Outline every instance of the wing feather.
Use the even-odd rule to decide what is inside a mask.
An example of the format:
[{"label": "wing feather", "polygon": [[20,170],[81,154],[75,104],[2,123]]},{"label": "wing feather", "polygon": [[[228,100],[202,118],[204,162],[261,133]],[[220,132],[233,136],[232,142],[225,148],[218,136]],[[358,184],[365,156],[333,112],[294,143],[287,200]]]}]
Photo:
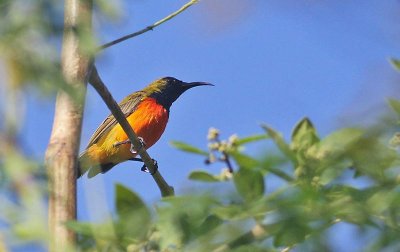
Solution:
[{"label": "wing feather", "polygon": [[[130,95],[121,101],[119,104],[120,107],[125,116],[126,117],[127,117],[134,112],[136,108],[140,101],[144,99],[144,94],[141,90]],[[86,148],[87,148],[96,143],[97,143],[102,136],[107,133],[118,123],[112,114],[110,114],[100,125],[90,139],[88,144]]]}]

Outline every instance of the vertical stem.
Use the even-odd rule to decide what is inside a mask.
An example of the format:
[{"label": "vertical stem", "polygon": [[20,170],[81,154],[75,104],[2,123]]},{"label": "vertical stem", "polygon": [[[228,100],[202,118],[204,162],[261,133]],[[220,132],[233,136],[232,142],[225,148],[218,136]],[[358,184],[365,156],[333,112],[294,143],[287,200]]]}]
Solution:
[{"label": "vertical stem", "polygon": [[71,88],[76,95],[72,96],[61,89],[57,95],[53,127],[48,147],[46,153],[46,164],[50,180],[49,185],[50,189],[49,202],[49,227],[51,238],[49,251],[71,251],[75,243],[76,238],[74,233],[66,228],[65,222],[76,219],[76,170],[80,139],[84,100],[86,91],[85,78],[89,61],[89,56],[83,53],[81,48],[82,42],[78,34],[85,32],[90,35],[92,34],[91,28],[92,0],[65,0],[64,32],[61,59],[62,71],[65,81]]}]

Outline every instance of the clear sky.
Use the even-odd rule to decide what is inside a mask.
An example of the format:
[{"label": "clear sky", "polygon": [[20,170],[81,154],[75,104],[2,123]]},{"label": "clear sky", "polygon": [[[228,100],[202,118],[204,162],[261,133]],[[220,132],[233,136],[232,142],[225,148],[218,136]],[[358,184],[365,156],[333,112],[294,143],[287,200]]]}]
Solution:
[{"label": "clear sky", "polygon": [[[310,117],[322,136],[345,124],[355,124],[366,121],[373,121],[379,108],[384,106],[386,96],[397,96],[399,77],[388,63],[388,57],[400,57],[400,2],[395,0],[342,1],[282,0],[203,0],[184,13],[150,32],[106,50],[97,60],[99,73],[117,100],[143,87],[159,77],[172,76],[185,81],[205,81],[213,83],[216,87],[199,87],[186,92],[172,107],[168,126],[160,141],[148,153],[158,161],[161,172],[178,193],[193,183],[186,179],[191,170],[203,168],[218,174],[222,166],[205,167],[202,158],[181,152],[171,147],[168,141],[177,140],[206,148],[206,135],[210,126],[221,130],[223,139],[235,133],[241,136],[262,132],[259,123],[267,123],[288,137],[295,123],[305,116]],[[109,210],[101,206],[102,200],[113,209],[114,183],[121,183],[131,188],[147,201],[151,202],[159,198],[159,192],[150,175],[140,172],[140,163],[123,163],[108,173],[91,179],[83,178],[78,181],[78,215],[82,220],[102,218]],[[100,40],[105,42],[143,28],[179,8],[186,1],[121,1],[122,18],[114,23],[97,16],[95,24]],[[28,150],[38,157],[42,157],[50,135],[54,103],[32,94],[27,104],[26,137],[24,141]],[[93,132],[109,112],[93,89],[89,87],[82,136],[82,150]],[[266,150],[262,145],[248,149],[251,153],[260,154]],[[335,241],[346,241],[351,235],[335,236]],[[345,234],[350,233],[351,228],[342,228]]]}]

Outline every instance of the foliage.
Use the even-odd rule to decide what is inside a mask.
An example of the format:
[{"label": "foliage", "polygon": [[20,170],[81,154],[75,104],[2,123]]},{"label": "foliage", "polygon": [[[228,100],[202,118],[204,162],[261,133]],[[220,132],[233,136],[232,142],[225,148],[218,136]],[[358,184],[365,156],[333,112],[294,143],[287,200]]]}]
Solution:
[{"label": "foliage", "polygon": [[[27,151],[24,138],[25,122],[25,102],[37,95],[52,99],[57,91],[62,90],[74,95],[78,94],[67,85],[66,85],[60,69],[60,57],[59,53],[62,41],[62,32],[64,28],[63,13],[63,1],[45,0],[34,1],[12,0],[0,0],[0,78],[0,114],[1,118],[0,127],[0,251],[5,251],[9,248],[34,244],[34,248],[44,248],[48,245],[47,216],[48,184],[42,159],[34,156]],[[99,8],[98,11],[108,16],[116,16],[116,12],[105,0],[101,0],[97,2]],[[92,37],[83,42],[88,46],[93,46]]]},{"label": "foliage", "polygon": [[[227,164],[227,158],[235,164],[235,171],[231,175],[225,168],[221,174],[211,174],[205,170],[191,172],[189,179],[206,183],[204,188],[194,193],[165,198],[156,204],[154,213],[132,192],[118,184],[116,188],[117,216],[108,234],[103,236],[101,242],[95,243],[97,227],[87,223],[76,223],[70,227],[80,233],[83,240],[93,239],[91,249],[103,250],[107,248],[116,251],[273,251],[296,248],[308,248],[329,250],[329,232],[340,223],[348,223],[354,225],[365,234],[374,233],[375,238],[365,245],[364,249],[373,251],[385,249],[392,251],[398,249],[400,197],[398,182],[398,151],[390,147],[384,130],[371,130],[355,128],[346,128],[338,130],[321,139],[310,120],[305,118],[294,127],[290,142],[285,141],[281,134],[270,127],[263,125],[265,135],[241,139],[234,135],[227,141],[219,141],[219,132],[214,129],[210,131],[208,157],[208,164],[222,163]],[[273,141],[280,152],[268,151],[257,158],[244,152],[245,146],[255,141]],[[207,151],[182,143],[174,145],[185,151],[203,156]],[[267,189],[267,182],[279,178],[282,183],[279,187]],[[222,189],[217,192],[206,188],[210,182]]]},{"label": "foliage", "polygon": [[390,61],[393,66],[396,70],[400,71],[400,60],[392,58]]}]

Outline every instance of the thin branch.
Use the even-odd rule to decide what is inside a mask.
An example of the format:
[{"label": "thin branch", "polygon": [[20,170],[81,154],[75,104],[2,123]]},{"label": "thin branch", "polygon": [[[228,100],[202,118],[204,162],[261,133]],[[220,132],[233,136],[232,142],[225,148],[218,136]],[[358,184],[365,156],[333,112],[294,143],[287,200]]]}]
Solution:
[{"label": "thin branch", "polygon": [[291,182],[295,180],[289,175],[283,171],[280,170],[272,167],[268,167],[267,169],[266,167],[266,170],[278,177],[288,182]]},{"label": "thin branch", "polygon": [[174,195],[174,188],[167,183],[162,176],[158,170],[152,159],[146,151],[142,146],[142,144],[126,119],[118,104],[114,99],[109,91],[101,79],[94,64],[89,74],[89,83],[94,87],[108,107],[115,118],[127,135],[133,146],[135,150],[138,150],[138,153],[142,159],[149,171],[152,175],[160,190],[163,197],[168,196]]},{"label": "thin branch", "polygon": [[168,21],[184,11],[191,6],[197,3],[199,1],[197,0],[192,0],[182,6],[181,8],[162,19],[158,21],[153,24],[148,26],[145,28],[117,39],[102,45],[96,51],[100,51],[105,49],[109,47],[122,42],[126,40],[137,36],[154,29],[155,28],[160,25]]}]

